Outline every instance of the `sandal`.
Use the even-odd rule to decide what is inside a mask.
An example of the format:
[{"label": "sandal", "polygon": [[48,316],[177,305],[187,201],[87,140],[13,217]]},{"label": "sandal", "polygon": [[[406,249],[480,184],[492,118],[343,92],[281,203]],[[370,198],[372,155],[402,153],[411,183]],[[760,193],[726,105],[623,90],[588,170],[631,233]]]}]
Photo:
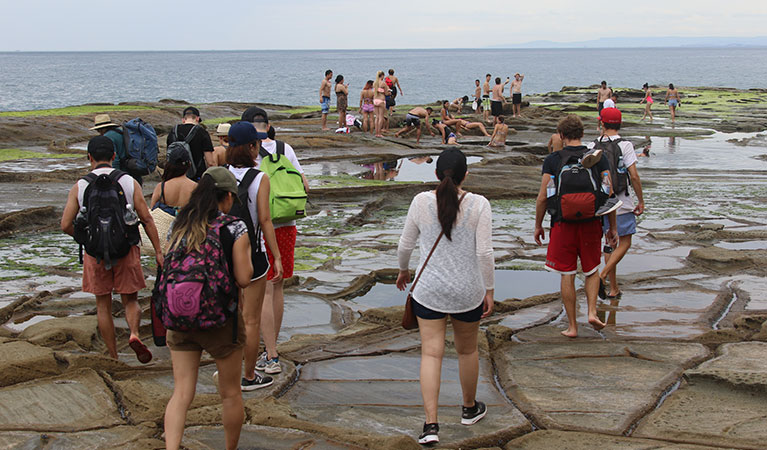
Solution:
[{"label": "sandal", "polygon": [[136,354],[137,359],[142,363],[146,364],[150,362],[152,358],[152,354],[146,346],[142,343],[140,339],[136,338],[132,338],[129,342],[130,347]]}]

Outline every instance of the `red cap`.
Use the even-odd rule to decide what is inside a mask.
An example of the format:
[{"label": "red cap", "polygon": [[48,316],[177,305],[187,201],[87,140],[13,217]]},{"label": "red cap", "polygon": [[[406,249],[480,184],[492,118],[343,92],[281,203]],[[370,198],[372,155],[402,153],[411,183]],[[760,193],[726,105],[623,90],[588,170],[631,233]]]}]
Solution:
[{"label": "red cap", "polygon": [[620,111],[616,108],[603,108],[600,114],[600,120],[602,123],[615,124],[620,124],[622,121],[622,116]]}]

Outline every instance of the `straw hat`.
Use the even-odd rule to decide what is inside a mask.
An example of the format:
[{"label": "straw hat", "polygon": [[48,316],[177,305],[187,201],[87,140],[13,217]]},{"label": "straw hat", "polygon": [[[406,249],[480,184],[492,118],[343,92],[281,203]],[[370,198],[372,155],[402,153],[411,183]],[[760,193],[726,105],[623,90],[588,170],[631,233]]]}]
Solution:
[{"label": "straw hat", "polygon": [[107,114],[99,114],[95,116],[94,123],[94,127],[91,127],[90,130],[96,130],[108,127],[119,126],[119,124],[113,123],[109,115]]},{"label": "straw hat", "polygon": [[216,135],[219,136],[228,136],[229,131],[231,127],[231,124],[227,123],[223,123],[219,124],[216,130]]},{"label": "straw hat", "polygon": [[[157,208],[150,211],[157,229],[163,254],[168,251],[168,232],[175,219],[175,217],[169,214],[160,208]],[[155,252],[150,240],[143,227],[139,227],[141,238],[141,253],[147,255],[154,256]]]}]

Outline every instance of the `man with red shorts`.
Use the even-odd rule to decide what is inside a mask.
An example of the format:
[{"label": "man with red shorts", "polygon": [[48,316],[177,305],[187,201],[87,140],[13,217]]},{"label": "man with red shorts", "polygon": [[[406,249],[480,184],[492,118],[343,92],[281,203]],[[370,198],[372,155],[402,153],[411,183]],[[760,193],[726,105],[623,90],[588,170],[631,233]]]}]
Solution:
[{"label": "man with red shorts", "polygon": [[[282,372],[277,352],[276,345],[282,322],[284,309],[283,281],[267,283],[264,299],[261,320],[261,333],[266,349],[259,358],[255,368],[268,374],[276,374]],[[274,224],[276,238],[281,257],[283,269],[282,279],[293,277],[294,253],[297,233],[295,221]],[[253,123],[257,131],[267,133],[270,127],[266,111],[257,107],[249,107],[242,115],[241,120]],[[284,143],[284,154],[297,171],[301,173],[305,189],[308,194],[309,188],[308,183],[294,150],[289,144]],[[261,147],[272,155],[277,151],[277,141],[268,138],[261,141]],[[273,256],[267,246],[267,255],[271,266],[273,262]],[[271,267],[267,275],[267,280],[271,280],[275,277]],[[260,154],[255,162],[259,165],[261,160]]]},{"label": "man with red shorts", "polygon": [[[140,251],[138,245],[133,245],[127,254],[115,262],[100,260],[87,253],[83,255],[83,270],[82,291],[95,294],[96,302],[98,328],[110,356],[118,360],[115,332],[112,311],[112,292],[120,294],[124,310],[125,319],[130,331],[129,346],[136,354],[138,360],[142,363],[148,363],[153,355],[139,337],[141,310],[137,297],[137,292],[146,286],[140,259]],[[163,254],[157,229],[149,210],[139,183],[127,174],[123,174],[116,178],[124,195],[126,206],[131,206],[142,223],[156,253],[156,260],[158,267],[162,265]],[[91,167],[91,173],[95,175],[110,175],[114,170],[111,165],[115,158],[115,148],[113,142],[106,136],[98,136],[91,139],[88,144],[88,157]],[[61,220],[62,231],[70,235],[75,236],[74,221],[85,204],[85,194],[90,182],[84,176],[70,190]]]},{"label": "man with red shorts", "polygon": [[[577,337],[575,276],[577,272],[577,263],[580,258],[581,269],[586,276],[585,288],[588,306],[588,322],[598,331],[606,325],[597,317],[596,303],[599,286],[598,268],[600,264],[602,227],[601,217],[595,217],[591,220],[575,222],[565,222],[556,217],[552,216],[549,245],[547,250],[546,269],[561,274],[561,294],[568,320],[568,328],[561,334],[571,338]],[[542,181],[536,203],[535,231],[534,236],[537,244],[541,245],[545,235],[542,222],[547,209],[547,198],[556,194],[562,151],[550,153],[544,162],[542,172]],[[581,144],[583,133],[583,124],[577,115],[569,115],[558,122],[557,131],[565,146],[563,150],[573,152],[586,152],[586,147]],[[615,211],[608,214],[609,230],[606,235],[609,242],[614,244],[617,240]],[[603,154],[594,165],[600,175],[609,174],[609,163]]]}]

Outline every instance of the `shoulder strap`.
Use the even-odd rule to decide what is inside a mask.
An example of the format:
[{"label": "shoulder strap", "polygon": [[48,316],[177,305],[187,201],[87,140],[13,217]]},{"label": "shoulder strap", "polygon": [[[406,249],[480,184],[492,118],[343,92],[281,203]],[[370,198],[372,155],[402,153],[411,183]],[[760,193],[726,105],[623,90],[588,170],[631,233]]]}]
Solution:
[{"label": "shoulder strap", "polygon": [[184,140],[187,144],[190,144],[196,133],[199,126],[196,123],[192,128],[187,135]]},{"label": "shoulder strap", "polygon": [[[439,235],[431,249],[420,270],[412,284],[410,290],[411,295],[413,291],[424,270],[428,263],[437,246],[444,234],[444,231],[441,231]],[[467,192],[464,192],[459,199],[459,206],[464,197],[466,196]]]},{"label": "shoulder strap", "polygon": [[110,172],[108,176],[111,181],[115,183],[119,181],[119,179],[123,176],[127,174],[117,169],[116,169],[111,172]]},{"label": "shoulder strap", "polygon": [[164,189],[165,181],[161,182],[161,194],[160,201],[165,204],[167,204],[166,199],[165,201]]},{"label": "shoulder strap", "polygon": [[170,135],[171,136],[172,136],[171,142],[173,142],[177,141],[178,133],[178,128],[179,124],[176,124],[172,129]]},{"label": "shoulder strap", "polygon": [[285,144],[283,141],[277,140],[276,141],[276,153],[279,155],[285,155]]}]

